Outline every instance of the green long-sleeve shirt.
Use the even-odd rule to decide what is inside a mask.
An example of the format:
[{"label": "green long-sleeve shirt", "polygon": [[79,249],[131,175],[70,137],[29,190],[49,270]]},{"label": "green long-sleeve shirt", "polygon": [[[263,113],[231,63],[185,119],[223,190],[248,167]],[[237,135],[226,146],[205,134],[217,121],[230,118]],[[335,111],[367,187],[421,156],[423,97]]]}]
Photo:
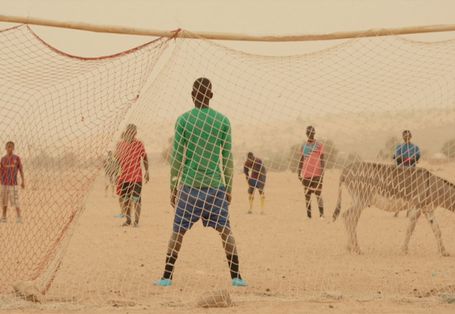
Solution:
[{"label": "green long-sleeve shirt", "polygon": [[175,189],[179,181],[183,185],[199,188],[216,188],[224,186],[229,194],[232,189],[233,167],[231,129],[229,119],[220,113],[210,108],[205,108],[201,109],[195,108],[180,116],[177,120],[175,127],[175,134],[173,144],[173,151],[171,157],[171,190]]}]

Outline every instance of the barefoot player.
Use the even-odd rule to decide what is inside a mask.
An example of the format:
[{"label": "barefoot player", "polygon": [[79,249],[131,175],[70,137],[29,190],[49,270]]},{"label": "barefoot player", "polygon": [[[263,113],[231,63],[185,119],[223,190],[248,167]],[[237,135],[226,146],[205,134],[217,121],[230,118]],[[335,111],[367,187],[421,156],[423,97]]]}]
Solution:
[{"label": "barefoot player", "polygon": [[16,223],[22,223],[21,210],[20,210],[18,185],[17,174],[19,172],[21,179],[21,187],[25,189],[25,181],[22,163],[20,157],[14,154],[14,150],[15,146],[14,142],[10,141],[6,143],[6,155],[1,158],[0,165],[1,188],[2,202],[2,217],[0,222],[5,223],[7,222],[7,213],[8,201],[16,210]]},{"label": "barefoot player", "polygon": [[315,136],[316,132],[314,126],[307,126],[306,133],[308,139],[306,143],[303,145],[298,170],[298,176],[304,187],[307,212],[308,219],[312,217],[311,208],[311,194],[315,194],[319,208],[320,218],[324,219],[324,213],[323,200],[321,194],[325,162],[324,157],[324,149],[323,144],[315,140]]},{"label": "barefoot player", "polygon": [[239,269],[239,260],[235,240],[231,230],[228,212],[231,196],[233,172],[233,159],[231,151],[231,133],[230,122],[225,116],[209,107],[210,100],[213,96],[211,82],[206,78],[199,78],[193,83],[192,96],[195,107],[178,118],[176,123],[171,160],[171,204],[175,209],[175,215],[173,225],[173,230],[168,247],[164,271],[162,278],[153,284],[160,286],[170,286],[172,282],[175,264],[186,232],[201,218],[205,227],[211,227],[217,231],[221,237],[228,263],[233,286],[246,286],[246,282],[242,279]]},{"label": "barefoot player", "polygon": [[131,226],[131,212],[134,206],[135,212],[135,219],[133,224],[134,228],[138,226],[140,217],[141,210],[142,174],[141,161],[142,159],[145,171],[144,178],[146,183],[149,181],[148,162],[146,151],[143,143],[136,138],[137,132],[137,127],[133,124],[129,124],[123,134],[122,141],[118,143],[115,155],[120,165],[120,173],[117,185],[117,193],[119,194],[122,213],[126,215],[126,220],[123,226]]},{"label": "barefoot player", "polygon": [[254,191],[257,189],[260,195],[261,214],[265,213],[264,212],[265,198],[264,191],[266,179],[266,169],[261,159],[255,157],[253,153],[249,152],[247,155],[247,159],[244,165],[244,172],[248,185],[249,209],[248,213],[251,214],[253,205],[254,197]]}]

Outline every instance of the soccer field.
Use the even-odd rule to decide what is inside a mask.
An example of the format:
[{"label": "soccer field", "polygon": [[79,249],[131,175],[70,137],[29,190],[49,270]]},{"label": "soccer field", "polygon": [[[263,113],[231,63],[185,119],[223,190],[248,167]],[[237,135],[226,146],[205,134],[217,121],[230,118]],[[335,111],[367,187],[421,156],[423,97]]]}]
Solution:
[{"label": "soccer field", "polygon": [[[365,312],[390,313],[452,313],[453,307],[446,298],[453,294],[455,273],[454,257],[439,257],[431,229],[425,219],[420,219],[410,245],[409,254],[405,256],[399,251],[408,224],[403,212],[398,219],[391,214],[372,208],[364,210],[359,223],[359,240],[363,255],[352,255],[345,250],[346,235],[343,221],[306,219],[302,189],[294,174],[287,172],[270,173],[267,189],[266,215],[260,215],[258,209],[251,215],[247,214],[246,184],[242,175],[236,175],[232,205],[230,211],[233,229],[237,239],[242,272],[249,283],[248,288],[231,288],[223,250],[217,233],[198,224],[187,234],[176,268],[174,286],[166,288],[154,287],[151,282],[161,276],[168,237],[170,233],[173,214],[168,204],[167,172],[163,166],[160,170],[151,168],[151,182],[144,188],[142,221],[139,228],[121,227],[121,221],[112,216],[118,212],[117,199],[104,196],[102,175],[98,178],[56,278],[47,296],[48,301],[42,305],[23,304],[25,311],[66,313],[75,310],[98,313],[149,313],[207,312],[196,307],[197,299],[206,293],[227,288],[236,307],[218,312],[261,313],[313,313],[330,312],[361,313]],[[447,250],[455,254],[454,232],[455,216],[442,208],[436,211]],[[332,170],[327,173],[324,191],[328,217],[335,205],[338,171]],[[454,163],[436,168],[446,175],[455,173]]]}]

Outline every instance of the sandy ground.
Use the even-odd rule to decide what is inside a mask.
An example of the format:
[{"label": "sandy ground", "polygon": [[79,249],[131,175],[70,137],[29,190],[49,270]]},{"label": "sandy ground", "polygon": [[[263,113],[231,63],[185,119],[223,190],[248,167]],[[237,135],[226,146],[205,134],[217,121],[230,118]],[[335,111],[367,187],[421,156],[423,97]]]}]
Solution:
[{"label": "sandy ground", "polygon": [[[34,305],[20,301],[0,300],[0,313],[177,313],[189,311],[193,313],[430,313],[454,313],[455,305],[450,303],[455,296],[455,257],[439,257],[433,234],[427,222],[423,218],[418,222],[408,255],[399,252],[408,224],[403,212],[398,219],[391,214],[373,208],[365,209],[360,220],[358,231],[362,255],[351,255],[345,250],[346,236],[343,222],[317,219],[308,220],[305,216],[303,190],[293,173],[285,172],[268,174],[266,215],[260,215],[257,206],[253,215],[247,215],[246,184],[242,175],[236,175],[233,202],[230,209],[232,225],[238,244],[242,272],[250,286],[246,288],[233,288],[229,286],[229,274],[219,237],[213,230],[197,225],[187,234],[176,267],[174,286],[166,288],[155,287],[150,283],[161,276],[173,215],[168,204],[168,174],[165,167],[153,168],[151,182],[145,186],[143,196],[143,213],[139,229],[119,227],[122,221],[113,217],[118,211],[117,199],[104,195],[102,175],[95,183],[55,281],[44,304]],[[227,309],[201,309],[196,306],[197,299],[209,291],[228,289],[235,305]],[[455,214],[439,208],[436,213],[447,250],[455,255]],[[327,217],[331,215],[335,202],[339,171],[330,169],[325,179],[324,193]],[[454,181],[455,167],[454,163],[429,167],[435,172]]]}]

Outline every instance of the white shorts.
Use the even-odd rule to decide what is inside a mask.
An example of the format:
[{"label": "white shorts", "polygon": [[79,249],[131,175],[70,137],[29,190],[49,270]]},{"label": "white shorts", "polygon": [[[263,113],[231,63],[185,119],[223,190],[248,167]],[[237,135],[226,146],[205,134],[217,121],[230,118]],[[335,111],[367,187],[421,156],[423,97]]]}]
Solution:
[{"label": "white shorts", "polygon": [[1,188],[2,203],[3,207],[7,207],[8,205],[8,199],[9,201],[11,206],[16,208],[20,208],[19,197],[19,190],[17,186],[15,185],[2,185]]}]

